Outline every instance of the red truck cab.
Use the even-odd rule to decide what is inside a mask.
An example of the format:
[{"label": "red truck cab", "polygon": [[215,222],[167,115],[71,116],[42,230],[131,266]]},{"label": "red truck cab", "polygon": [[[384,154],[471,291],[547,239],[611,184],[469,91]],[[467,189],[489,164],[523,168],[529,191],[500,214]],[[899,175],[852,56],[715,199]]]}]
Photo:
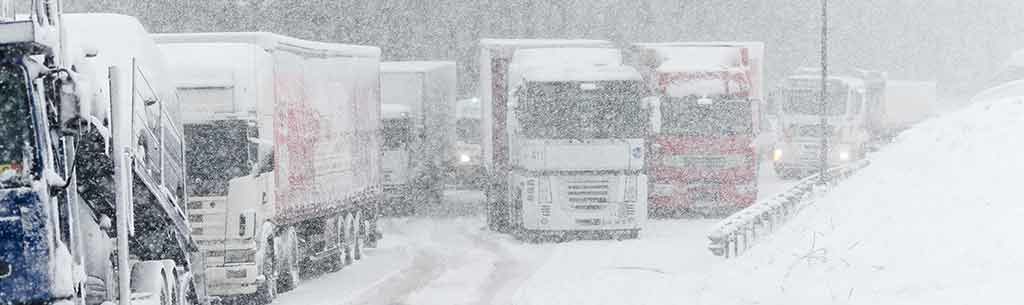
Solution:
[{"label": "red truck cab", "polygon": [[694,213],[701,214],[725,215],[754,204],[757,198],[758,156],[756,144],[758,109],[761,98],[761,63],[763,46],[758,43],[665,43],[661,44],[637,44],[633,46],[633,63],[642,68],[649,87],[661,99],[656,108],[656,131],[648,141],[650,154],[647,172],[650,180],[649,207],[651,217],[667,217]]}]

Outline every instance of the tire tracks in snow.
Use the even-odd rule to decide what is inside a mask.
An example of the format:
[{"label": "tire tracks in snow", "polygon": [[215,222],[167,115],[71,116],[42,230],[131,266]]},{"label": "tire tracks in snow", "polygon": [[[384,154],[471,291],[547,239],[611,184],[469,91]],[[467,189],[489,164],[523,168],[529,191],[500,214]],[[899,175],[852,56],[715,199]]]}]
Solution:
[{"label": "tire tracks in snow", "polygon": [[[406,221],[396,233],[407,234],[403,238],[409,241],[410,252],[414,253],[413,262],[409,268],[400,272],[399,275],[380,284],[358,298],[354,305],[407,305],[448,304],[470,305],[509,304],[520,286],[529,278],[538,267],[536,260],[547,256],[551,247],[540,245],[522,245],[506,236],[492,233],[481,228],[481,222],[475,219],[461,218],[417,218]],[[522,246],[537,247],[540,251],[518,248]]]}]

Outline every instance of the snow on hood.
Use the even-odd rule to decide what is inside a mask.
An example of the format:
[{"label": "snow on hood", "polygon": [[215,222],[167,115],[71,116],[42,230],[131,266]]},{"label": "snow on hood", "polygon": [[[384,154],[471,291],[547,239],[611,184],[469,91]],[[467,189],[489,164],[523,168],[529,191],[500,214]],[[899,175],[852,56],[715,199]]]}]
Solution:
[{"label": "snow on hood", "polygon": [[974,104],[944,117],[924,122],[901,135],[897,142],[870,156],[872,164],[822,197],[774,234],[737,259],[722,261],[717,267],[699,301],[706,304],[750,304],[753,299],[759,304],[1004,304],[1019,298],[1018,276],[1024,272],[1024,262],[1017,257],[1024,252],[1024,243],[1018,242],[1024,208],[1020,203],[1019,178],[1024,166],[1020,153],[1024,148],[1024,138],[1017,136],[1024,128],[1024,98],[1017,97]]}]

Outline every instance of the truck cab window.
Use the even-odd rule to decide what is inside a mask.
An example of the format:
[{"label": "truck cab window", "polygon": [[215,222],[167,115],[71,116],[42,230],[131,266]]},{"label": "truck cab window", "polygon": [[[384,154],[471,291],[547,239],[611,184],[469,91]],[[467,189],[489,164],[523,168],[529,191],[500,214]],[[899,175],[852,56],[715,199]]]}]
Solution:
[{"label": "truck cab window", "polygon": [[191,196],[222,196],[227,194],[229,180],[234,178],[249,174],[252,168],[249,158],[249,147],[250,143],[247,137],[247,122],[243,120],[225,120],[204,124],[189,124],[184,127],[187,145],[186,156],[187,164],[189,164],[188,179],[193,182],[188,190]]},{"label": "truck cab window", "polygon": [[0,182],[4,185],[26,185],[29,179],[28,173],[37,171],[33,164],[37,163],[37,141],[32,112],[31,100],[28,87],[26,85],[28,81],[23,68],[13,65],[0,65],[0,114],[5,122],[0,125],[0,135],[4,140],[0,142]]}]

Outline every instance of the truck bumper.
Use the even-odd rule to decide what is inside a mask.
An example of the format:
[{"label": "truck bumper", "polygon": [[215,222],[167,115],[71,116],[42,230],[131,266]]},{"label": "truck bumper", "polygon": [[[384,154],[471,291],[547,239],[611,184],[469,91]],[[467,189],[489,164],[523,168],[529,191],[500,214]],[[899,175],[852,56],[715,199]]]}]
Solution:
[{"label": "truck bumper", "polygon": [[255,293],[260,285],[264,283],[266,279],[259,271],[255,262],[248,264],[239,264],[215,267],[207,267],[206,274],[208,286],[208,294],[216,296],[230,296],[243,295]]},{"label": "truck bumper", "polygon": [[546,204],[523,207],[523,228],[532,231],[613,231],[636,230],[641,228],[647,218],[647,206],[642,202],[614,202],[586,208],[586,210],[581,210],[577,208],[559,208],[568,206],[563,203]]},{"label": "truck bumper", "polygon": [[654,184],[652,194],[649,199],[651,216],[660,218],[676,216],[689,213],[696,213],[718,215],[727,215],[751,205],[755,202],[757,194],[757,184],[752,182],[712,185],[696,185]]}]

